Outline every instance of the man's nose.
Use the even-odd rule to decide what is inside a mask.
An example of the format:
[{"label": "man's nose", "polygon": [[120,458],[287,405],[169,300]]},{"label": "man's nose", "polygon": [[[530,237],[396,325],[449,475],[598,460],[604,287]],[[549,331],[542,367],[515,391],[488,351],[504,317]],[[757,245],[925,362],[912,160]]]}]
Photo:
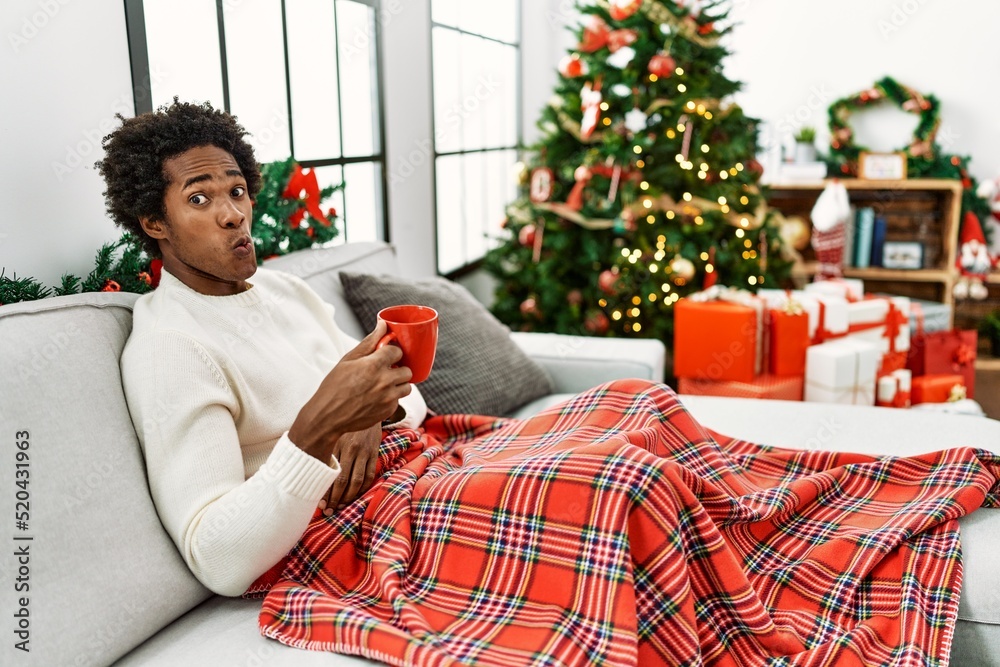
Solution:
[{"label": "man's nose", "polygon": [[219,205],[218,218],[219,224],[227,228],[232,228],[241,226],[245,222],[245,217],[241,210],[236,206],[235,202],[229,201],[225,201]]}]

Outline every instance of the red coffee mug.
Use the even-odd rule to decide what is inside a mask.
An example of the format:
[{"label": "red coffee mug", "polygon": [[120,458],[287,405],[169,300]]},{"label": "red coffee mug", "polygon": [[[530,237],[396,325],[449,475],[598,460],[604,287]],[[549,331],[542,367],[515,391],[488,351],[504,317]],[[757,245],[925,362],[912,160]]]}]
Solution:
[{"label": "red coffee mug", "polygon": [[421,383],[429,377],[435,357],[438,334],[438,312],[429,307],[416,305],[402,305],[385,308],[378,313],[378,319],[387,322],[388,333],[377,343],[377,350],[388,344],[394,344],[401,348],[403,355],[397,365],[409,367],[413,375],[411,383]]}]

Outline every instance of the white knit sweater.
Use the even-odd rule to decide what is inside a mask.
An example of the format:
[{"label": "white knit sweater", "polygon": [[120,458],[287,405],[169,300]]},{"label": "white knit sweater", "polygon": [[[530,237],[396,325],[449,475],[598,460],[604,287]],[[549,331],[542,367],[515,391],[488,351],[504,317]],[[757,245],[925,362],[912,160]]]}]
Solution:
[{"label": "white knit sweater", "polygon": [[[286,435],[298,412],[340,358],[358,343],[335,325],[332,308],[298,277],[260,268],[250,280],[252,288],[240,294],[222,297],[199,294],[164,270],[158,289],[135,302],[132,332],[121,359],[123,384],[131,415],[144,452],[151,493],[162,522],[191,570],[209,589],[224,595],[240,596],[254,580],[281,559],[301,537],[319,501],[341,470],[335,459],[328,465],[301,451]],[[426,416],[426,404],[415,387],[401,402],[407,415],[399,424],[415,428]]]}]

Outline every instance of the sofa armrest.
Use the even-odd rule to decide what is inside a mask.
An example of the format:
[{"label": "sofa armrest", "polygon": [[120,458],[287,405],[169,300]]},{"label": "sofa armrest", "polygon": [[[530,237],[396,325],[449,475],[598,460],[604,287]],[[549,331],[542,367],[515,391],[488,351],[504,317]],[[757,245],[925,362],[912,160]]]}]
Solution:
[{"label": "sofa armrest", "polygon": [[661,341],[653,339],[614,339],[555,334],[512,332],[510,337],[526,354],[542,366],[552,377],[555,384],[555,393],[577,393],[611,380],[629,378],[639,378],[660,382],[664,380],[665,346]]}]

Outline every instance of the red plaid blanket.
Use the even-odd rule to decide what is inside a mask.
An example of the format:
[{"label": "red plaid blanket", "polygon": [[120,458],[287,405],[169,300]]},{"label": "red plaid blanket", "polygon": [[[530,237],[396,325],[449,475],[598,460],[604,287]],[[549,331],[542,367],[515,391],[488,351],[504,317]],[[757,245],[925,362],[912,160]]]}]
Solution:
[{"label": "red plaid blanket", "polygon": [[956,518],[984,505],[997,506],[999,461],[988,452],[958,449],[912,458],[879,460],[857,455],[779,450],[721,436],[700,427],[668,388],[636,380],[610,383],[525,421],[468,416],[433,417],[421,432],[396,432],[383,441],[380,481],[366,495],[330,519],[318,515],[283,565],[280,578],[267,594],[259,620],[263,634],[295,647],[361,655],[395,665],[946,665],[957,611],[961,566]]}]

